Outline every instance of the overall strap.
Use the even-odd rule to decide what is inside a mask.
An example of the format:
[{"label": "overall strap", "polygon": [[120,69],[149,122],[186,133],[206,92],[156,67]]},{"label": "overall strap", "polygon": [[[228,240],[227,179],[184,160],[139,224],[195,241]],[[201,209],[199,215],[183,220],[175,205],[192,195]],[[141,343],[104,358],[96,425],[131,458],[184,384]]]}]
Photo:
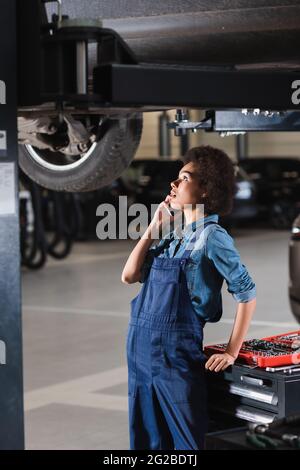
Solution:
[{"label": "overall strap", "polygon": [[[204,237],[204,243],[206,239],[205,239],[204,235],[206,235],[206,229],[208,226],[217,224],[218,223],[214,221],[211,221],[204,223],[204,226],[202,230],[196,229],[196,230],[192,238],[189,242],[188,245],[192,247],[193,247],[193,245],[196,241],[197,240],[197,236]],[[181,258],[181,260],[187,260],[190,256],[193,250],[193,248],[191,248],[185,250]],[[200,230],[200,236],[199,234],[199,233]],[[208,232],[207,235],[209,234]]]}]

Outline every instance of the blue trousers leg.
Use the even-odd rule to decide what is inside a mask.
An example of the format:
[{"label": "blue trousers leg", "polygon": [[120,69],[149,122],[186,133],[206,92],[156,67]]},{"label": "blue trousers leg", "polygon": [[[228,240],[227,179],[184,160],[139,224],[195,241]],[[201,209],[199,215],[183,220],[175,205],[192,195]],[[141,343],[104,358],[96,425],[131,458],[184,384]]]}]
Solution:
[{"label": "blue trousers leg", "polygon": [[174,450],[174,442],[167,422],[161,408],[157,395],[153,386],[147,386],[141,385],[137,387],[135,396],[129,396],[129,419],[130,449],[133,450]]}]

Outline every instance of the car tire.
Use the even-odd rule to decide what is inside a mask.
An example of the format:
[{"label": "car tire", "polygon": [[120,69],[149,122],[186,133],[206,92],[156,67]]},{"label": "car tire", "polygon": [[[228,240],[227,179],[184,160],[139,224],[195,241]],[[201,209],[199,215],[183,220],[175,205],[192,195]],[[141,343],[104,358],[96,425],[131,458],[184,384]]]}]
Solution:
[{"label": "car tire", "polygon": [[[44,152],[29,145],[19,145],[19,163],[21,168],[33,181],[46,188],[57,191],[80,192],[96,190],[109,184],[120,175],[123,171],[130,163],[134,156],[139,144],[142,132],[142,114],[136,113],[128,117],[107,120],[101,139],[93,145],[79,164],[65,164],[67,165],[54,164],[47,162],[43,156]],[[63,154],[47,151],[50,155],[50,159],[65,158]]]}]

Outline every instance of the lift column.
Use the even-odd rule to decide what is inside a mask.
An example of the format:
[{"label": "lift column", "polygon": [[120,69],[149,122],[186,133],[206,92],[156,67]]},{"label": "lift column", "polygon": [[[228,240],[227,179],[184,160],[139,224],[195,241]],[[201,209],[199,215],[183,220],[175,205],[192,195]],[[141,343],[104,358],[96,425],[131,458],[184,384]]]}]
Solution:
[{"label": "lift column", "polygon": [[22,352],[22,335],[20,289],[20,268],[19,219],[17,171],[18,146],[17,141],[17,91],[16,80],[17,76],[16,63],[16,0],[1,0],[0,29],[0,449],[24,449],[24,443]]}]

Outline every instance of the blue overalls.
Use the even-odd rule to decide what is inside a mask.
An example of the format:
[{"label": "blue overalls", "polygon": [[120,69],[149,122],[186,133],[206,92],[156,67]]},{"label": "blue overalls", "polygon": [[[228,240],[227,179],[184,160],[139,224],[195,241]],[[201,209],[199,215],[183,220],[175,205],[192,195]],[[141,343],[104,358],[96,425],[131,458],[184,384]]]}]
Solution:
[{"label": "blue overalls", "polygon": [[[207,413],[205,371],[204,365],[206,360],[202,348],[204,321],[195,312],[190,299],[184,269],[191,251],[186,250],[181,258],[154,258],[149,275],[138,296],[131,301],[131,316],[127,338],[130,450],[143,449],[151,450],[160,449],[176,449],[180,450],[203,449],[204,437],[207,427]],[[212,221],[204,225],[210,225]]]}]

